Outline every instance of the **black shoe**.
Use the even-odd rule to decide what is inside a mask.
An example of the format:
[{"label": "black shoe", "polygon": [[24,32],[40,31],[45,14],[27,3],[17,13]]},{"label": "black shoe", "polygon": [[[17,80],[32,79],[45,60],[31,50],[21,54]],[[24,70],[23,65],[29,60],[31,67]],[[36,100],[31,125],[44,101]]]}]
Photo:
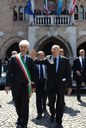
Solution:
[{"label": "black shoe", "polygon": [[17,125],[21,125],[22,124],[22,120],[19,116],[16,123]]},{"label": "black shoe", "polygon": [[0,104],[0,109],[2,107]]},{"label": "black shoe", "polygon": [[40,115],[39,113],[36,118],[37,119],[41,119],[42,117],[41,113]]},{"label": "black shoe", "polygon": [[27,125],[23,125],[22,128],[27,128]]},{"label": "black shoe", "polygon": [[64,101],[64,106],[66,106],[66,103]]},{"label": "black shoe", "polygon": [[47,112],[46,107],[45,109],[44,107],[43,112]]},{"label": "black shoe", "polygon": [[50,118],[51,123],[54,123],[54,116],[52,114]]},{"label": "black shoe", "polygon": [[81,99],[77,99],[78,102],[82,102]]},{"label": "black shoe", "polygon": [[15,128],[27,128],[27,125],[17,125],[17,127]]},{"label": "black shoe", "polygon": [[60,124],[61,125],[56,124],[55,128],[62,128],[64,127]]},{"label": "black shoe", "polygon": [[22,128],[22,126],[21,125],[17,125],[16,128]]}]

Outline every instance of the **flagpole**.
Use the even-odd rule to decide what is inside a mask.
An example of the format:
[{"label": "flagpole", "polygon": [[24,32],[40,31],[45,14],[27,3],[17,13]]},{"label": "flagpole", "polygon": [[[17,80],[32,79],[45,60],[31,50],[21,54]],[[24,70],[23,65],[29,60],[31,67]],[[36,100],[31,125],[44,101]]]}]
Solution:
[{"label": "flagpole", "polygon": [[[33,15],[30,15],[30,23],[33,24],[34,23],[34,19]],[[36,0],[31,0],[32,10],[34,13],[34,5],[35,7],[34,1]]]},{"label": "flagpole", "polygon": [[35,4],[35,0],[31,0],[32,8],[33,13],[34,12]]}]

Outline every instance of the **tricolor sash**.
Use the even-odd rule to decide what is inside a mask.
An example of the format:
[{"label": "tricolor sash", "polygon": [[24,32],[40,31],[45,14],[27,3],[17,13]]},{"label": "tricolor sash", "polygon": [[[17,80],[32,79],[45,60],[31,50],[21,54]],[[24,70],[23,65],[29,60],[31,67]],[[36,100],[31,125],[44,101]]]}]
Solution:
[{"label": "tricolor sash", "polygon": [[31,76],[26,64],[24,61],[23,57],[22,57],[21,53],[20,53],[16,55],[16,58],[19,65],[25,77],[28,82],[28,89],[29,95],[30,97],[32,93],[31,80]]}]

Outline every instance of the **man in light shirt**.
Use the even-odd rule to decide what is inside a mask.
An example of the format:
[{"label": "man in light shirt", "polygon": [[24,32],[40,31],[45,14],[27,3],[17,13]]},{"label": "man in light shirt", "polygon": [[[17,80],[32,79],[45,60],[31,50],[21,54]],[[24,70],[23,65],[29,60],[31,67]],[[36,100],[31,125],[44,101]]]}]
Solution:
[{"label": "man in light shirt", "polygon": [[73,71],[73,78],[76,82],[77,90],[77,99],[80,103],[81,101],[81,95],[80,97],[81,86],[82,82],[85,82],[84,73],[84,69],[86,64],[85,51],[84,49],[80,49],[79,52],[79,57],[78,57],[75,59],[72,67]]},{"label": "man in light shirt", "polygon": [[[47,77],[46,70],[46,65],[40,64],[36,64],[36,65],[38,72],[38,84],[36,86],[36,102],[37,112],[38,114],[36,119],[41,119],[42,117],[42,113],[46,111],[46,84],[45,86]],[[37,59],[39,60],[43,60],[45,56],[44,52],[42,51],[38,51],[37,54]]]}]

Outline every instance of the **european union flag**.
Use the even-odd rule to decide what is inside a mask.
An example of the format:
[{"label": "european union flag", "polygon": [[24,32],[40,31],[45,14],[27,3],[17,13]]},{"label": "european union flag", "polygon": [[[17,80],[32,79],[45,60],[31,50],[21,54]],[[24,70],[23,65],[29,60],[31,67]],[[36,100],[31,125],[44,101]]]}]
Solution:
[{"label": "european union flag", "polygon": [[25,10],[25,13],[29,15],[34,15],[34,11],[33,13],[32,8],[31,2],[32,1],[28,0]]},{"label": "european union flag", "polygon": [[60,15],[62,10],[62,8],[63,0],[58,0],[58,10],[57,14]]}]

